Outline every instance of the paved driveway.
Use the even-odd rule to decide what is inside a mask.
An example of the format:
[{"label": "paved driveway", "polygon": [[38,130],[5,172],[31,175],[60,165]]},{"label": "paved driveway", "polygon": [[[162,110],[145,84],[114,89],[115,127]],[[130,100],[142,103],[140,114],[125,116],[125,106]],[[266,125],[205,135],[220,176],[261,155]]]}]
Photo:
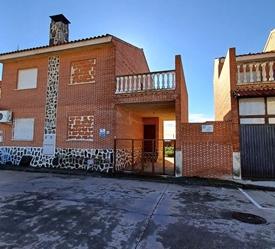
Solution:
[{"label": "paved driveway", "polygon": [[[236,189],[231,189],[195,186],[187,186],[141,181],[79,176],[74,176],[8,171],[0,171],[0,248],[127,248],[224,248],[275,248],[275,211],[271,209],[261,209],[254,204],[242,193]],[[249,212],[260,215],[268,220],[268,224],[260,225],[253,225],[240,222],[231,218],[231,211]],[[253,196],[261,196],[261,192],[253,192]],[[269,193],[264,193],[266,198]]]}]

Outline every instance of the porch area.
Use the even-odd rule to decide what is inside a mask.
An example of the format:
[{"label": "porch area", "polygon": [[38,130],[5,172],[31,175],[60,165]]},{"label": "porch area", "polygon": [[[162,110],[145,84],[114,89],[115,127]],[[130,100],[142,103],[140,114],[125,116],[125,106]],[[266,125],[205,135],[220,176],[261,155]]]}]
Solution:
[{"label": "porch area", "polygon": [[138,173],[139,174],[168,175],[175,176],[175,118],[175,101],[168,101],[170,102],[148,103],[142,103],[120,104],[116,105],[116,134],[114,142],[114,167],[115,171]]}]

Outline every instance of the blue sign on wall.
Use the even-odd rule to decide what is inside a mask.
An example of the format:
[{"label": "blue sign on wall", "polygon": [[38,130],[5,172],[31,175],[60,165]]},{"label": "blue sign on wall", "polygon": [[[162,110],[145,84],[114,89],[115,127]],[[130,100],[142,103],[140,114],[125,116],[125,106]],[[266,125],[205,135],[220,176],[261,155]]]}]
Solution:
[{"label": "blue sign on wall", "polygon": [[100,138],[105,138],[106,136],[106,129],[101,128],[100,130],[99,128],[99,134]]}]

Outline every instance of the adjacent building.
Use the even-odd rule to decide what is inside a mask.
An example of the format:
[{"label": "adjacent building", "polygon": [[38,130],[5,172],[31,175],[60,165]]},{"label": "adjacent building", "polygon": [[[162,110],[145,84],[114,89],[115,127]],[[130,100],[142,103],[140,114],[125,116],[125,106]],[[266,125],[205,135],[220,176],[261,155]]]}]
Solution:
[{"label": "adjacent building", "polygon": [[263,52],[236,55],[235,48],[230,48],[226,56],[215,60],[214,75],[215,120],[219,121],[227,121],[232,122],[233,171],[235,177],[252,178],[264,178],[275,177],[275,77],[275,29],[270,34],[264,47]]}]

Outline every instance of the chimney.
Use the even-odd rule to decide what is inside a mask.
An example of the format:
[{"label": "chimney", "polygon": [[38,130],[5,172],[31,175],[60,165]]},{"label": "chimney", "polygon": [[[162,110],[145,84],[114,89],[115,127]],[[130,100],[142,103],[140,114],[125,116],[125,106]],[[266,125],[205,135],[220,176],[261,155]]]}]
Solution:
[{"label": "chimney", "polygon": [[57,45],[61,44],[66,43],[69,41],[69,26],[70,22],[69,21],[63,14],[58,14],[60,15],[56,15],[50,16],[51,20],[50,26],[50,30],[49,45]]}]

